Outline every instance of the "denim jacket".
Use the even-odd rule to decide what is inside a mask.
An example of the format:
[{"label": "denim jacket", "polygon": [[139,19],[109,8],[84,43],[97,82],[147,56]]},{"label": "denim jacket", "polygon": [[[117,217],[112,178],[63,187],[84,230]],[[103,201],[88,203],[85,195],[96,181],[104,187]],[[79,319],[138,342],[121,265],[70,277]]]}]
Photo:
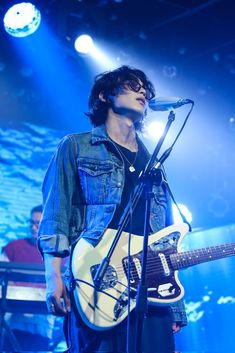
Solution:
[{"label": "denim jacket", "polygon": [[[51,161],[43,183],[43,215],[39,230],[39,248],[42,254],[49,253],[63,257],[68,255],[70,247],[81,237],[85,238],[95,246],[107,228],[114,215],[117,205],[120,204],[125,178],[124,162],[122,156],[112,152],[108,145],[113,143],[107,134],[104,125],[94,128],[91,132],[68,135],[62,139],[54,156]],[[172,223],[171,207],[169,198],[161,186],[154,186],[150,210],[150,228],[154,233]],[[179,302],[171,306],[174,320],[185,326],[186,318],[183,303]],[[148,150],[143,146],[145,153],[149,157]]]}]

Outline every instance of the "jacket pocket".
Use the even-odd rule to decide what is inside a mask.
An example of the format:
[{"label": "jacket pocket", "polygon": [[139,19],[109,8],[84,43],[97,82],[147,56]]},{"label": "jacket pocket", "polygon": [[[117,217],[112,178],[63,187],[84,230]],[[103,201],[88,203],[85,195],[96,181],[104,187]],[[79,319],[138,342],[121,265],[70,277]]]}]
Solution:
[{"label": "jacket pocket", "polygon": [[112,162],[108,160],[104,161],[97,160],[93,159],[89,159],[79,158],[77,162],[78,162],[78,172],[81,186],[85,203],[88,204],[104,204],[107,199],[111,189],[113,185],[112,175],[113,175],[114,166]]}]

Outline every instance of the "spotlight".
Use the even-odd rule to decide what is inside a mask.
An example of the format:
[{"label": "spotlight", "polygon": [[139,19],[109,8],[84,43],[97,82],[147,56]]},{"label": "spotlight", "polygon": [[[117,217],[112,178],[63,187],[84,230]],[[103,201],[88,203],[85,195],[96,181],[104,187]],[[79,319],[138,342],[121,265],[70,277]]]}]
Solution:
[{"label": "spotlight", "polygon": [[229,120],[229,125],[231,130],[235,132],[235,117],[231,117]]},{"label": "spotlight", "polygon": [[155,139],[157,138],[158,139],[161,137],[164,131],[164,126],[161,122],[157,121],[152,121],[147,127],[147,132],[149,136]]},{"label": "spotlight", "polygon": [[6,13],[3,20],[5,29],[7,33],[15,37],[25,37],[35,32],[40,25],[41,17],[40,11],[32,4],[23,2],[23,3],[16,4],[10,8]]},{"label": "spotlight", "polygon": [[[188,222],[191,223],[192,221],[192,215],[188,208],[183,204],[178,204],[180,210],[185,217]],[[179,223],[182,222],[182,219],[178,210],[174,203],[173,206],[173,215],[174,221],[175,223]]]},{"label": "spotlight", "polygon": [[93,40],[89,35],[85,34],[81,35],[75,40],[74,46],[77,52],[84,54],[89,54],[94,49],[94,45]]}]

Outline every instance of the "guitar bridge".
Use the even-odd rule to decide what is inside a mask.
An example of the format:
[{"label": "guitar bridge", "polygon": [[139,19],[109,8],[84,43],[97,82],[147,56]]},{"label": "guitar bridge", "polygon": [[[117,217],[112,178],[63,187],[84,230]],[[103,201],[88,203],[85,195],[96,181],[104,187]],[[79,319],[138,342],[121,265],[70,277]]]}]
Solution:
[{"label": "guitar bridge", "polygon": [[[109,265],[106,270],[103,278],[99,286],[100,291],[101,290],[104,290],[115,287],[118,281],[118,278],[116,270],[111,266]],[[100,264],[96,264],[91,267],[90,270],[92,277],[93,281]]]}]

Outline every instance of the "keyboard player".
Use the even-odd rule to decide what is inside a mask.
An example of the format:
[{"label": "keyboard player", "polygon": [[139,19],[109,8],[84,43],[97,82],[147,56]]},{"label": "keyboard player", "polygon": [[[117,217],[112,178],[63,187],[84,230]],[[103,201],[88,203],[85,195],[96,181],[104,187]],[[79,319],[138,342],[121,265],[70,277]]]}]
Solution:
[{"label": "keyboard player", "polygon": [[[55,318],[51,315],[44,315],[28,313],[12,313],[12,314],[8,322],[9,327],[15,336],[18,343],[22,351],[43,351],[50,350],[53,336],[53,330]],[[37,243],[38,228],[42,212],[42,206],[36,206],[31,210],[29,222],[29,232],[31,236],[9,242],[2,250],[0,260],[20,263],[35,264],[43,264],[42,258],[38,251],[36,241]],[[33,290],[37,287],[44,287],[44,283],[24,283],[23,286],[31,286]],[[4,341],[6,351],[11,349],[11,343],[8,336]],[[26,297],[21,299],[27,299]]]}]

